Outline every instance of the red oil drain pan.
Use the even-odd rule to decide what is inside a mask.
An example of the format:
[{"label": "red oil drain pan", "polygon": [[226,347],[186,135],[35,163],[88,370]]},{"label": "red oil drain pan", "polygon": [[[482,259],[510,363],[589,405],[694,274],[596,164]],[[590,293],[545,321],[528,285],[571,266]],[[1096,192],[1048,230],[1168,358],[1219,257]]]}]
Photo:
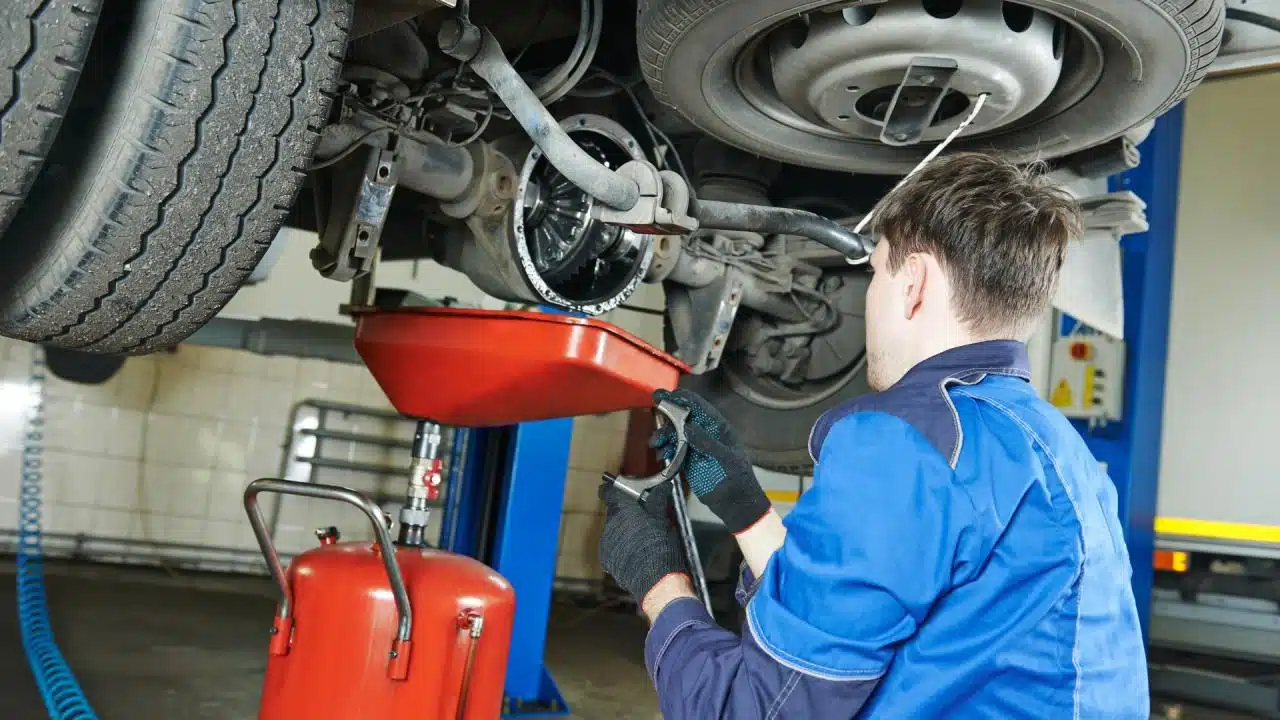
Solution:
[{"label": "red oil drain pan", "polygon": [[544,419],[602,413],[652,406],[652,391],[673,388],[689,366],[615,326],[598,320],[537,312],[444,308],[404,308],[389,310],[356,310],[355,348],[396,410],[404,415],[454,426],[479,427],[499,426]]}]

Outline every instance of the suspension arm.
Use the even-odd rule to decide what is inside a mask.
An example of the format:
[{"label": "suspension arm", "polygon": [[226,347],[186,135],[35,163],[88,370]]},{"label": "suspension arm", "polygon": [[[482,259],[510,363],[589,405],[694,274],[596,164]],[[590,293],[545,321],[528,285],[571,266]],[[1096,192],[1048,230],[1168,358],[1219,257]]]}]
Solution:
[{"label": "suspension arm", "polygon": [[508,61],[498,42],[488,30],[455,17],[442,25],[438,39],[442,51],[454,58],[467,62],[469,67],[487,83],[554,167],[575,185],[610,207],[620,210],[630,210],[640,201],[640,187],[634,180],[620,175],[594,159],[573,141]]}]

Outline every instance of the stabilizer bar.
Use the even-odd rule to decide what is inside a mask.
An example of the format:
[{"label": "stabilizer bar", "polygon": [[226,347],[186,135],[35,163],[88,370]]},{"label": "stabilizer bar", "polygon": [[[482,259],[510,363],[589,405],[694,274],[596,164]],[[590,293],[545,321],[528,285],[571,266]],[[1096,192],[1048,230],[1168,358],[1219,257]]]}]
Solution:
[{"label": "stabilizer bar", "polygon": [[874,248],[874,240],[869,235],[852,231],[829,219],[811,212],[795,209],[705,200],[698,200],[692,212],[702,229],[751,231],[766,234],[787,234],[805,237],[840,253],[854,263],[866,262]]}]

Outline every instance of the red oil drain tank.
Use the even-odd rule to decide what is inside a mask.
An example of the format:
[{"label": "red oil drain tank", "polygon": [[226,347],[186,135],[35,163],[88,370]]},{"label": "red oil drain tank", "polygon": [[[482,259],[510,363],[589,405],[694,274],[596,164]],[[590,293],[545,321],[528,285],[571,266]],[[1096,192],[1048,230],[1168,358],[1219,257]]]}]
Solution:
[{"label": "red oil drain tank", "polygon": [[[267,479],[253,482],[245,492],[245,505],[269,566],[283,595],[273,627],[259,715],[260,720],[309,720],[313,718],[340,718],[344,720],[491,720],[500,716],[515,601],[513,587],[500,575],[475,559],[443,551],[393,545],[379,506],[358,493],[341,487]],[[264,491],[340,500],[358,506],[373,522],[378,539],[374,542],[337,542],[334,534],[321,534],[321,545],[295,558],[287,572],[283,571],[255,498]]]}]

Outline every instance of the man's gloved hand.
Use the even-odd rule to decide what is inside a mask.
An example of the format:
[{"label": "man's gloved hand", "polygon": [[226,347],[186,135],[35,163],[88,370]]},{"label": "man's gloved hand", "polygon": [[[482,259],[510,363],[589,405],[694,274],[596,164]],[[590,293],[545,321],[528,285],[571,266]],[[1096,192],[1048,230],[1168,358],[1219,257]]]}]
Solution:
[{"label": "man's gloved hand", "polygon": [[668,482],[652,489],[643,505],[620,491],[607,480],[600,487],[599,494],[608,509],[599,545],[600,562],[603,569],[642,606],[649,591],[663,578],[674,573],[688,573],[680,541],[667,516],[672,496],[672,484]]},{"label": "man's gloved hand", "polygon": [[[771,504],[756,478],[745,449],[731,425],[710,403],[693,392],[679,389],[673,391],[659,390],[654,393],[654,402],[669,401],[690,410],[685,430],[689,445],[689,451],[684,468],[685,477],[691,489],[706,506],[723,521],[728,531],[735,535],[750,527],[769,511]],[[670,462],[676,450],[676,435],[671,425],[659,429],[650,440],[650,447],[659,449],[665,461]]]}]

